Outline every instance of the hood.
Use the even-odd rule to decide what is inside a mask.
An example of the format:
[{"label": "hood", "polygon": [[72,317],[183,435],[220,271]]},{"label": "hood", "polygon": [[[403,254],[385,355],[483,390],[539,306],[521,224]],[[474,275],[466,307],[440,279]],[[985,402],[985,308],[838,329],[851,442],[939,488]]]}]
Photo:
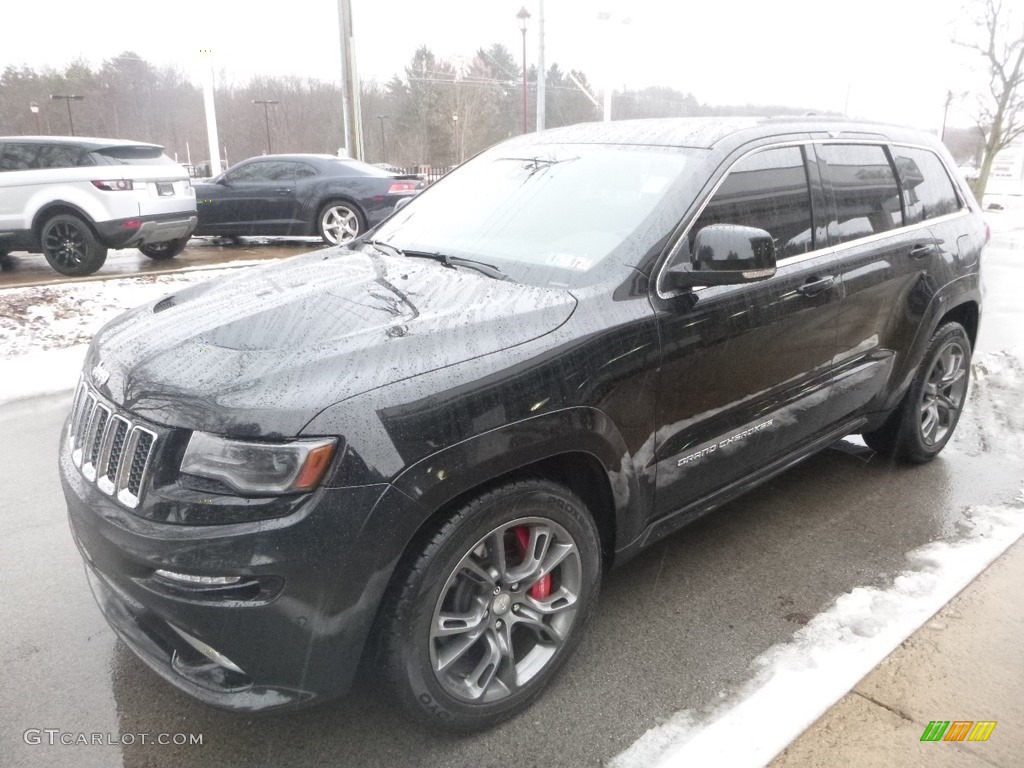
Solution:
[{"label": "hood", "polygon": [[495,280],[468,269],[453,269],[425,259],[394,257],[334,249],[310,254],[193,287],[120,316],[99,332],[91,345],[85,371],[101,366],[107,379],[101,391],[128,410],[155,423],[239,436],[294,436],[322,408],[382,386],[527,342],[554,330],[568,319],[577,303],[569,292]]}]

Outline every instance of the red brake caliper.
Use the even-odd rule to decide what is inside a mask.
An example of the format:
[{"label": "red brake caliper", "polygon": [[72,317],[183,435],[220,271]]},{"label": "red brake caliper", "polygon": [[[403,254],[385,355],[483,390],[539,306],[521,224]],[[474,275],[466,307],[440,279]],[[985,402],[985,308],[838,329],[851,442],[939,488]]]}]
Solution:
[{"label": "red brake caliper", "polygon": [[[532,598],[539,600],[544,600],[550,595],[551,589],[551,574],[549,573],[542,577],[530,588],[529,593]],[[513,529],[520,547],[520,553],[525,557],[529,545],[530,537],[528,526],[521,526]]]}]

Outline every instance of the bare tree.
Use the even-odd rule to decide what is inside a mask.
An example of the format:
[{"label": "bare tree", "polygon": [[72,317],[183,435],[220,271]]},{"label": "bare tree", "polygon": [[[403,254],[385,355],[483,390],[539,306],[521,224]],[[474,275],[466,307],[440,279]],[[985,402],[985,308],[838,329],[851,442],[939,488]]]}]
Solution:
[{"label": "bare tree", "polygon": [[985,60],[989,77],[988,93],[980,96],[980,109],[976,119],[981,130],[986,133],[985,154],[974,190],[979,199],[984,195],[993,163],[998,154],[1024,133],[1024,94],[1021,87],[1024,83],[1024,18],[1011,12],[1012,7],[1004,9],[1003,0],[983,0],[979,5],[975,26],[977,30],[974,41],[958,41],[960,45],[981,55]]}]

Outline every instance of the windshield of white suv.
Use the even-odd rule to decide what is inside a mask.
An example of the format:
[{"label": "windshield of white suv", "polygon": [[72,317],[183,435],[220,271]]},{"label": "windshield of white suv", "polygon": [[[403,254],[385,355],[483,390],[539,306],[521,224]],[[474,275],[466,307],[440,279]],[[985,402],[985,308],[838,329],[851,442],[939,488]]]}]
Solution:
[{"label": "windshield of white suv", "polygon": [[374,239],[405,251],[444,255],[496,263],[515,280],[563,286],[599,265],[627,243],[631,254],[646,250],[668,232],[671,217],[662,217],[659,226],[642,226],[677,183],[695,151],[665,146],[567,145],[502,146],[486,151],[420,195],[374,233]]}]

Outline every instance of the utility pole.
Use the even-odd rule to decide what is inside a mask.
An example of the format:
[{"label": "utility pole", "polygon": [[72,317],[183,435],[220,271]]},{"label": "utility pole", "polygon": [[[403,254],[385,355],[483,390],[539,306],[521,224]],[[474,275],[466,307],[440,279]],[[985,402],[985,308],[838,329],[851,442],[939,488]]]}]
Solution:
[{"label": "utility pole", "polygon": [[384,122],[387,116],[383,115],[378,115],[378,117],[380,124],[381,149],[382,163],[387,163],[385,136],[385,127]]},{"label": "utility pole", "polygon": [[268,155],[272,154],[270,129],[269,124],[269,115],[268,111],[270,105],[276,105],[280,102],[276,100],[255,99],[251,101],[255,105],[260,105],[264,106],[267,144],[267,153]]},{"label": "utility pole", "polygon": [[953,98],[953,94],[951,90],[948,90],[947,93],[943,115],[940,139],[944,144],[945,138],[946,126],[948,111]]},{"label": "utility pole", "polygon": [[546,81],[544,24],[545,20],[544,7],[544,0],[538,0],[538,62],[537,66],[538,72],[537,91],[536,128],[538,132],[545,130],[546,112]]},{"label": "utility pole", "polygon": [[364,160],[360,103],[360,89],[356,66],[356,61],[353,38],[351,0],[338,0],[338,6],[340,30],[340,45],[342,69],[342,91],[345,139],[345,148],[348,156],[360,160]]}]

